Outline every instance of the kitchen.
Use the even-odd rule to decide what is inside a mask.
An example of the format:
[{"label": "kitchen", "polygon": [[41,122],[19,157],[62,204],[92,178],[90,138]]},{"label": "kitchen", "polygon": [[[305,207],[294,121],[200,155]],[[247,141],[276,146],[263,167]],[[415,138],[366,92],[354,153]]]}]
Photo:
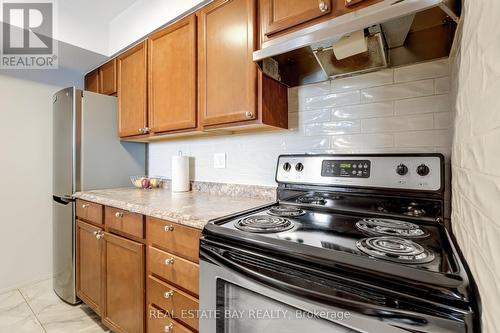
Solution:
[{"label": "kitchen", "polygon": [[[497,286],[500,279],[498,204],[500,183],[497,163],[499,134],[498,83],[499,28],[495,21],[499,6],[495,1],[385,0],[321,0],[107,1],[40,1],[50,5],[53,31],[37,31],[47,21],[25,20],[17,14],[27,8],[47,19],[47,7],[3,0],[2,60],[0,71],[2,154],[1,170],[5,177],[1,193],[3,227],[0,256],[0,332],[293,332],[308,330],[319,332],[497,332],[500,291]],[[26,35],[49,47],[57,67],[42,61],[39,68],[23,68],[22,55],[11,42]]]}]

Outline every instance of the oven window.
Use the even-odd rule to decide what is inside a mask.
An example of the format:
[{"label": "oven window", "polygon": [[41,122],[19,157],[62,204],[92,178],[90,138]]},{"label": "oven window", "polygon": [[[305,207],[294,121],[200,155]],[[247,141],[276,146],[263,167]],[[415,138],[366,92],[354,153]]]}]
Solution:
[{"label": "oven window", "polygon": [[[301,333],[308,332],[349,333],[358,333],[360,332],[345,327],[311,313],[286,304],[220,279],[217,280],[217,308],[218,312],[217,321],[217,333]],[[346,320],[346,325],[349,320],[347,313],[328,313],[329,318],[335,317],[339,321]]]}]

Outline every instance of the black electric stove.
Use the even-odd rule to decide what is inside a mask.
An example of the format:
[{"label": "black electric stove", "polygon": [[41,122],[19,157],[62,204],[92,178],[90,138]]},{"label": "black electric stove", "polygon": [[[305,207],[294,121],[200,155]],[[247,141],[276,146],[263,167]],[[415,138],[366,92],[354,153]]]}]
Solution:
[{"label": "black electric stove", "polygon": [[[250,274],[250,271],[279,276],[279,271],[287,267],[287,276],[295,276],[293,285],[298,285],[306,279],[305,274],[317,274],[318,278],[325,276],[350,288],[361,288],[365,292],[376,292],[380,297],[396,299],[393,310],[415,311],[424,304],[423,308],[436,309],[428,318],[419,311],[419,320],[428,321],[393,325],[416,332],[478,332],[473,327],[477,322],[477,301],[466,266],[443,222],[444,188],[443,156],[438,154],[424,154],[420,155],[400,154],[395,155],[284,155],[279,158],[276,175],[278,201],[274,204],[213,221],[204,230],[201,245],[201,259],[213,263],[226,260]],[[286,273],[282,277],[283,285],[273,283],[274,288],[291,291]],[[444,322],[440,324],[429,324],[436,320],[435,316],[443,316]],[[388,330],[389,325],[380,331]],[[365,310],[370,309],[368,302]]]}]

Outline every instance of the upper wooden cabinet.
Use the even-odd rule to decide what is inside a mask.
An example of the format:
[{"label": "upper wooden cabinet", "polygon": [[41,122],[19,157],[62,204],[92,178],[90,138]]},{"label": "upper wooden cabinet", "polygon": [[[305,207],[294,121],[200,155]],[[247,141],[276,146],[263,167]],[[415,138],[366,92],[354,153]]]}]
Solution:
[{"label": "upper wooden cabinet", "polygon": [[97,69],[90,72],[85,76],[85,90],[97,93],[99,93],[99,70]]},{"label": "upper wooden cabinet", "polygon": [[147,42],[144,41],[129,50],[118,57],[118,101],[119,108],[118,127],[119,137],[133,136],[143,134],[148,132],[147,123]]},{"label": "upper wooden cabinet", "polygon": [[199,13],[198,45],[199,94],[200,119],[204,130],[217,129],[223,127],[231,130],[262,129],[271,127],[278,128],[287,128],[287,88],[279,83],[263,75],[258,69],[252,58],[256,45],[257,33],[256,0],[217,0],[202,8]]},{"label": "upper wooden cabinet", "polygon": [[190,129],[197,127],[197,65],[196,16],[192,15],[150,36],[148,40],[149,55],[148,59],[149,83],[148,89],[149,103],[149,127],[152,133]]},{"label": "upper wooden cabinet", "polygon": [[261,41],[265,41],[308,26],[345,14],[382,1],[384,0],[259,0],[259,11],[261,34]]},{"label": "upper wooden cabinet", "polygon": [[261,17],[266,28],[265,34],[268,35],[295,26],[299,24],[330,13],[332,8],[332,0],[263,0],[262,2]]},{"label": "upper wooden cabinet", "polygon": [[256,15],[256,2],[252,0],[217,0],[200,10],[199,17],[200,22],[199,31],[199,69],[201,118],[204,126],[256,119],[257,69],[251,58],[255,47]]},{"label": "upper wooden cabinet", "polygon": [[116,59],[113,59],[107,63],[103,65],[99,68],[99,93],[107,95],[112,95],[117,93],[117,63]]}]

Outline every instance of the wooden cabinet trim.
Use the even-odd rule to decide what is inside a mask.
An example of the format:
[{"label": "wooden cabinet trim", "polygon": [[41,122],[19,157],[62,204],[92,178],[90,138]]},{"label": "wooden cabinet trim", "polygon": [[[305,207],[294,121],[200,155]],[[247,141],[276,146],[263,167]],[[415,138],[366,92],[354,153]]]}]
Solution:
[{"label": "wooden cabinet trim", "polygon": [[[149,125],[152,133],[159,133],[177,130],[193,129],[197,127],[197,42],[196,38],[197,28],[196,15],[193,14],[177,22],[170,26],[151,35],[148,39],[148,85]],[[157,82],[167,85],[158,90],[165,95],[171,94],[170,89],[174,90],[179,86],[184,88],[181,94],[186,94],[175,103],[176,105],[171,109],[160,109],[155,106],[157,88],[156,90],[155,74],[159,65],[155,63],[155,46],[157,41],[169,35],[180,31],[187,27],[188,31],[188,38],[181,41],[189,49],[186,54],[178,54],[174,53],[170,62],[178,63],[183,61],[183,67],[175,63],[169,73],[165,73],[165,78],[162,78],[163,82]],[[162,113],[170,114],[168,123],[157,123],[157,116]],[[169,99],[179,99],[179,96],[173,95]],[[161,64],[170,64],[167,60]],[[184,118],[174,120],[174,116],[177,118]],[[181,110],[174,110],[179,107]],[[186,105],[177,106],[185,103]],[[168,54],[168,50],[164,53]],[[168,75],[170,77],[167,82]]]}]

